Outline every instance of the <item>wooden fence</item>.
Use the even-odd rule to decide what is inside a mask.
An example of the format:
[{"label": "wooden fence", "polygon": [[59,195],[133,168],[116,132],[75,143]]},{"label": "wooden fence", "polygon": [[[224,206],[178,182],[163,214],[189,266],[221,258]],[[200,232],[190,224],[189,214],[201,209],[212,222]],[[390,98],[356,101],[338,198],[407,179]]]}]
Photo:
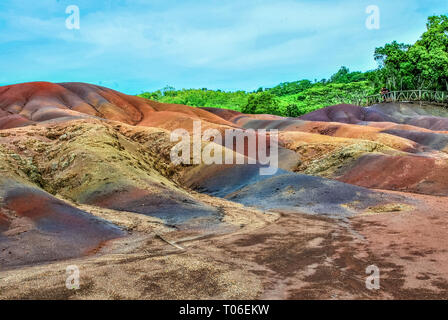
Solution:
[{"label": "wooden fence", "polygon": [[380,103],[387,102],[424,102],[435,103],[439,104],[448,105],[448,93],[440,91],[418,90],[407,90],[403,91],[392,91],[384,96],[382,94],[378,94],[369,96],[353,98],[352,104],[360,106],[369,106]]}]

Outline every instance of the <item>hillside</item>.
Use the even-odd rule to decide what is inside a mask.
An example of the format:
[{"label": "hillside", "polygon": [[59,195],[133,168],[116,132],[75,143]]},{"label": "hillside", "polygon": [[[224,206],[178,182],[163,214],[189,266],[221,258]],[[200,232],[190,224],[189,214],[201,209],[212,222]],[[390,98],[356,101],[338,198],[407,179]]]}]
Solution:
[{"label": "hillside", "polygon": [[[286,118],[276,115],[247,114],[218,108],[197,108],[148,100],[90,84],[34,82],[0,87],[0,171],[0,263],[3,283],[2,298],[39,297],[44,287],[44,298],[217,298],[230,299],[330,297],[335,294],[348,298],[385,297],[447,297],[444,288],[448,273],[444,263],[447,219],[445,213],[448,191],[448,134],[447,111],[439,106],[412,104],[381,104],[366,108],[350,105],[334,105],[297,118]],[[260,176],[260,164],[212,164],[176,165],[170,161],[170,151],[176,143],[169,140],[172,130],[181,128],[192,134],[193,121],[202,120],[202,129],[279,129],[279,168],[273,176]],[[379,293],[366,290],[363,282],[345,282],[347,278],[364,277],[366,264],[388,265],[384,275],[385,290]],[[82,266],[85,287],[76,293],[67,291],[59,279],[68,262]],[[201,141],[203,146],[220,142]],[[429,271],[434,275],[420,277]]]},{"label": "hillside", "polygon": [[[235,91],[237,92],[227,92],[219,90],[199,89],[190,89],[176,90],[170,87],[154,92],[148,92],[140,94],[139,96],[150,100],[168,103],[175,103],[198,107],[207,107],[228,109],[247,113],[260,114],[266,113],[290,117],[296,117],[330,105],[350,102],[359,96],[363,96],[376,93],[374,86],[368,81],[358,79],[366,79],[367,75],[362,77],[354,78],[352,82],[341,82],[337,79],[326,81],[325,79],[320,82],[312,83],[307,80],[293,82],[283,83],[271,89],[265,89],[261,88],[255,92]],[[358,75],[358,72],[350,73],[348,69],[341,68],[345,73]],[[248,106],[251,105],[252,100],[253,110],[249,112]]]},{"label": "hillside", "polygon": [[240,90],[233,92],[224,92],[220,90],[198,89],[187,89],[177,90],[171,86],[152,92],[145,92],[139,95],[147,99],[169,103],[176,103],[199,107],[225,108],[251,114],[273,114],[288,117],[297,117],[332,105],[352,103],[355,98],[376,94],[385,87],[392,91],[413,90],[426,90],[448,92],[448,15],[430,16],[427,22],[427,29],[414,44],[406,44],[395,41],[376,48],[373,52],[373,56],[378,65],[377,69],[364,72],[358,71],[351,71],[345,65],[327,79],[315,80],[304,79],[281,83],[271,88],[263,88],[250,92]]}]

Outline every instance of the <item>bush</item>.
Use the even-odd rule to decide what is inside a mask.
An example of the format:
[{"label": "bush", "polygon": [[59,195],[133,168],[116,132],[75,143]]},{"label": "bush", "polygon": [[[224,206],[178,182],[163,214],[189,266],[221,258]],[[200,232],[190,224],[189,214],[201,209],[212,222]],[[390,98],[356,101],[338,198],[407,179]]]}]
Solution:
[{"label": "bush", "polygon": [[241,109],[241,112],[249,114],[277,114],[278,110],[276,109],[276,105],[275,96],[269,92],[260,92],[258,93],[252,94],[249,96],[247,104]]},{"label": "bush", "polygon": [[299,117],[301,114],[297,105],[298,104],[288,104],[286,108],[285,115],[285,116],[290,117]]}]

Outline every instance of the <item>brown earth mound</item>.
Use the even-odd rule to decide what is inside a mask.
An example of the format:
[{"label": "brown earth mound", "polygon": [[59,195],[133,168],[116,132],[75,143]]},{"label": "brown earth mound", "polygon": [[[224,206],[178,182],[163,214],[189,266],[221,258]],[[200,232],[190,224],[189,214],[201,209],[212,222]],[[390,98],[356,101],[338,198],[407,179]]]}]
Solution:
[{"label": "brown earth mound", "polygon": [[44,82],[27,83],[0,87],[0,129],[4,129],[31,123],[67,117],[98,117],[134,125],[161,127],[170,129],[183,127],[180,125],[196,120],[200,120],[215,125],[231,125],[221,118],[203,110],[182,105],[165,104],[125,94],[106,88],[94,85],[82,83],[64,83],[56,84]]},{"label": "brown earth mound", "polygon": [[276,129],[280,131],[280,139],[282,146],[296,152],[301,158],[291,170],[302,173],[316,175],[366,187],[439,195],[446,195],[448,190],[447,169],[448,135],[443,131],[432,131],[432,125],[424,125],[429,118],[439,120],[431,124],[437,123],[436,130],[448,130],[448,123],[443,125],[447,119],[441,116],[448,116],[448,112],[440,107],[424,106],[409,104],[384,104],[366,108],[350,105],[338,105],[319,110],[296,119],[262,115],[249,115],[211,111],[246,129]]},{"label": "brown earth mound", "polygon": [[106,241],[125,236],[125,232],[107,221],[98,219],[85,212],[74,207],[36,188],[27,186],[8,179],[1,179],[0,186],[2,197],[2,212],[0,216],[0,268],[15,266],[33,264],[63,259],[67,259],[88,254],[103,245]]},{"label": "brown earth mound", "polygon": [[[364,108],[348,105],[330,107],[297,119],[266,115],[246,115],[235,111],[158,103],[90,84],[37,82],[0,87],[0,267],[14,268],[1,277],[9,291],[1,290],[0,297],[125,298],[238,298],[429,297],[446,297],[446,270],[431,264],[446,262],[446,253],[438,242],[444,227],[436,224],[445,221],[445,199],[448,194],[448,128],[445,124],[448,113],[438,107],[411,105],[380,105]],[[203,129],[279,129],[279,169],[274,176],[260,176],[259,165],[174,165],[170,159],[170,152],[175,143],[170,141],[170,131],[180,128],[192,132],[194,120],[202,120]],[[73,259],[93,276],[83,278],[83,289],[77,293],[67,292],[59,277],[66,267],[67,259]],[[377,263],[384,277],[384,291],[378,293],[365,290],[365,267]],[[417,281],[411,278],[410,283],[419,288],[413,296],[402,278],[417,272]],[[425,222],[424,240],[412,238],[423,218]],[[399,254],[405,259],[411,255],[416,268],[405,260],[392,259],[388,254]],[[395,223],[391,232],[386,225],[389,219]],[[374,244],[381,254],[365,248]],[[400,240],[400,248],[393,247],[395,238]],[[241,153],[247,155],[247,140]],[[423,274],[428,267],[433,274]],[[430,233],[432,225],[439,231]]]},{"label": "brown earth mound", "polygon": [[448,165],[446,161],[438,161],[432,157],[411,156],[399,156],[377,155],[371,155],[361,156],[338,180],[354,184],[371,188],[397,190],[426,194],[439,195],[448,196]]},{"label": "brown earth mound", "polygon": [[438,131],[446,131],[448,127],[448,110],[442,107],[429,104],[399,103],[384,103],[365,108],[353,105],[343,104],[320,109],[299,118],[303,120],[316,121],[338,122],[352,124],[357,124],[367,122],[391,122],[410,125]]}]

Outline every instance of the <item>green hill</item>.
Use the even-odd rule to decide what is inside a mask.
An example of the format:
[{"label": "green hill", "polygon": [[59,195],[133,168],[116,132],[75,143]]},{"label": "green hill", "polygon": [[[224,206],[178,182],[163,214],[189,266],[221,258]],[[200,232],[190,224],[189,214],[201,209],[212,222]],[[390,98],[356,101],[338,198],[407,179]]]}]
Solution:
[{"label": "green hill", "polygon": [[256,114],[268,113],[285,116],[294,117],[331,105],[343,103],[351,103],[355,97],[378,93],[381,87],[386,86],[392,90],[410,90],[415,89],[438,90],[448,90],[448,19],[446,15],[428,17],[427,30],[415,44],[411,45],[399,43],[395,41],[374,50],[374,57],[378,64],[378,69],[365,72],[351,72],[347,67],[343,67],[328,79],[313,82],[305,79],[292,82],[284,82],[272,88],[261,88],[253,92],[238,91],[232,92],[227,92],[219,90],[199,89],[185,89],[179,90],[169,87],[153,92],[146,92],[138,95],[145,98],[167,103],[174,103],[200,107],[208,107],[223,108]]}]

